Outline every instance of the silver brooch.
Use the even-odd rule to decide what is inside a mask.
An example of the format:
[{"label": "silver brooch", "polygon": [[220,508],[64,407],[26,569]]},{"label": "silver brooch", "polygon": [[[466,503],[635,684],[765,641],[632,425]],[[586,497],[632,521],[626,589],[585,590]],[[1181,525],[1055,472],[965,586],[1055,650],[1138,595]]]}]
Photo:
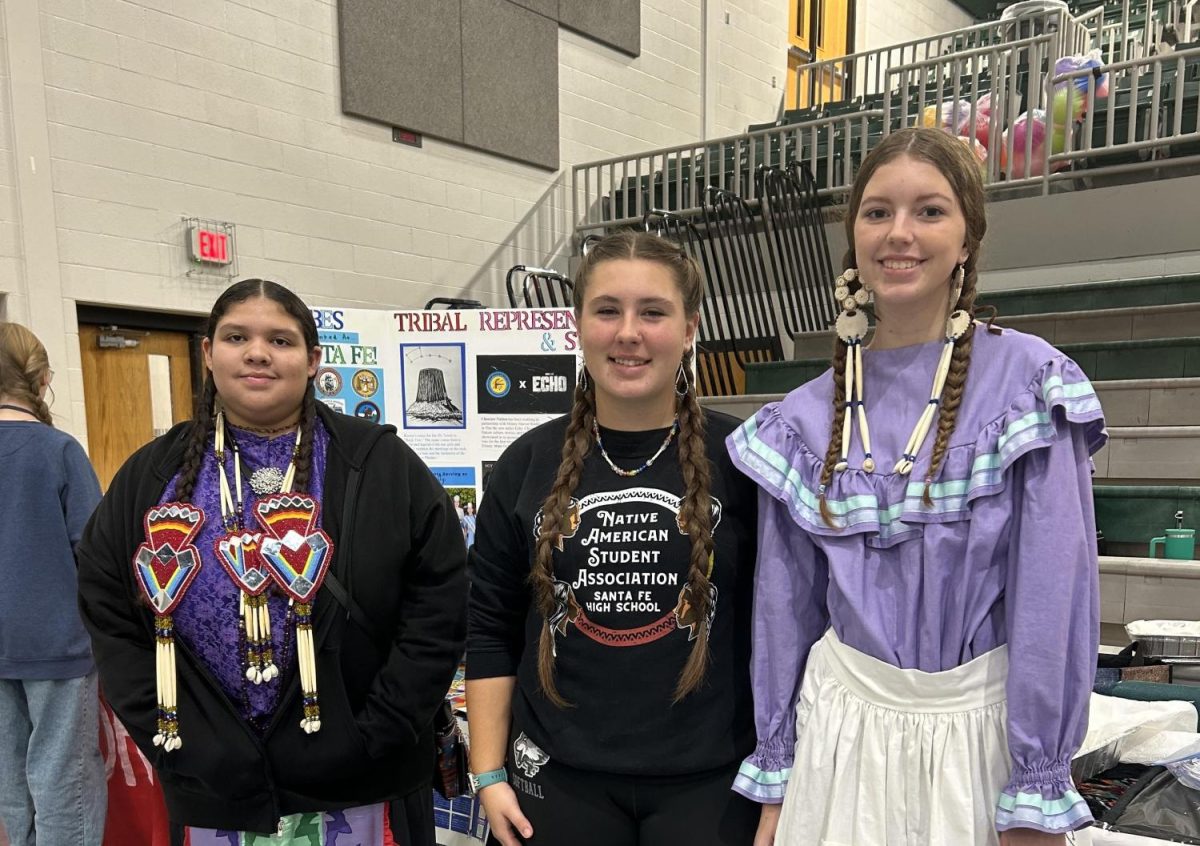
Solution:
[{"label": "silver brooch", "polygon": [[284,478],[284,473],[274,467],[262,467],[252,473],[250,480],[250,487],[258,496],[263,496],[276,493],[280,491]]}]

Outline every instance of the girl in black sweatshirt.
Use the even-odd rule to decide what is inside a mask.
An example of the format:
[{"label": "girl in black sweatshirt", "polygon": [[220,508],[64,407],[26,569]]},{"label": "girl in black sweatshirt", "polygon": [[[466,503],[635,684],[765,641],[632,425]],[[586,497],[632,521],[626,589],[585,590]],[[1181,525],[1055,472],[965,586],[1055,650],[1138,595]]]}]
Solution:
[{"label": "girl in black sweatshirt", "polygon": [[701,410],[690,370],[703,286],[698,266],[677,247],[653,235],[625,231],[593,245],[577,276],[573,302],[585,361],[570,415],[534,429],[516,441],[498,460],[479,511],[476,538],[469,562],[472,589],[469,610],[467,689],[472,746],[472,772],[494,834],[491,842],[620,846],[643,844],[750,844],[759,809],[729,790],[741,760],[754,744],[749,678],[749,619],[756,519],[754,489],[732,468],[722,443],[739,421]]}]

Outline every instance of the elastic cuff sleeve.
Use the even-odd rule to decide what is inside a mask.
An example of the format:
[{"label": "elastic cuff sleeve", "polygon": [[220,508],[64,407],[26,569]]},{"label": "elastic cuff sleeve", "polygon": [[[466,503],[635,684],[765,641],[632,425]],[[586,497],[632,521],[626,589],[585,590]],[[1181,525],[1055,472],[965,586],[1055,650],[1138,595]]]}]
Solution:
[{"label": "elastic cuff sleeve", "polygon": [[1067,767],[1038,772],[1014,773],[1013,779],[1000,795],[996,819],[996,829],[1002,831],[1017,828],[1029,828],[1047,833],[1060,834],[1086,827],[1095,822],[1086,802],[1075,789]]},{"label": "elastic cuff sleeve", "polygon": [[785,756],[775,749],[776,744],[767,743],[759,745],[755,752],[742,763],[732,788],[736,792],[756,802],[767,804],[777,804],[783,801],[792,765],[792,757],[790,753]]}]

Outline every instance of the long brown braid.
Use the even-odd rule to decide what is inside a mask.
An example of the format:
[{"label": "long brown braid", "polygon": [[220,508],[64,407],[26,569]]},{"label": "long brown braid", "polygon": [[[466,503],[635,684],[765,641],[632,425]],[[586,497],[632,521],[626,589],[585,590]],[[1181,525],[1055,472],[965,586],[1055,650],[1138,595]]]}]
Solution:
[{"label": "long brown braid", "polygon": [[[689,379],[689,388],[679,404],[679,458],[685,489],[678,519],[688,534],[691,546],[687,588],[699,624],[691,652],[676,686],[674,701],[678,702],[700,686],[705,676],[709,661],[708,638],[708,621],[712,603],[709,567],[713,552],[711,491],[711,469],[707,458],[705,438],[706,423],[696,392]],[[690,372],[692,352],[685,353],[684,367],[686,372]]]},{"label": "long brown braid", "polygon": [[[956,340],[947,378],[942,391],[936,433],[929,471],[926,477],[922,500],[926,507],[933,507],[931,487],[941,468],[949,442],[957,421],[957,414],[965,391],[967,372],[969,368],[975,329],[973,325],[963,336]],[[954,307],[973,315],[974,303],[977,293],[976,284],[976,271],[973,252],[964,265],[964,282],[962,291]]]},{"label": "long brown braid", "polygon": [[[678,518],[692,542],[687,587],[699,620],[698,633],[675,690],[675,702],[685,697],[703,683],[708,663],[708,619],[712,602],[708,573],[712,544],[711,470],[705,447],[705,423],[693,380],[688,379],[686,395],[680,400],[678,450],[685,491]],[[560,545],[571,496],[580,481],[585,460],[593,445],[592,425],[596,413],[595,386],[590,378],[576,387],[559,466],[550,492],[542,506],[542,516],[530,577],[536,608],[544,620],[538,646],[538,674],[543,696],[560,708],[571,705],[559,693],[554,676],[554,631],[548,620],[555,611],[553,550]],[[704,290],[700,267],[674,244],[653,234],[628,230],[611,235],[593,244],[576,274],[572,301],[578,322],[593,269],[603,261],[637,259],[660,263],[671,271],[682,296],[685,314],[690,318],[698,314]],[[684,355],[685,370],[691,365],[691,351]]]},{"label": "long brown braid", "polygon": [[[260,297],[273,301],[295,320],[301,332],[307,351],[319,346],[319,337],[311,311],[296,294],[276,282],[257,278],[242,280],[232,285],[218,297],[208,318],[205,335],[212,344],[220,321],[232,306]],[[188,437],[173,498],[178,501],[191,501],[201,466],[213,435],[219,397],[211,372],[206,377]],[[294,457],[296,468],[293,491],[307,491],[310,482],[312,449],[316,414],[313,379],[309,378],[302,402],[300,424],[301,433],[300,446]]]},{"label": "long brown braid", "polygon": [[0,397],[27,405],[40,422],[53,427],[52,417],[48,406],[41,397],[41,389],[50,371],[48,355],[44,346],[32,331],[18,323],[0,322]]},{"label": "long brown braid", "polygon": [[819,508],[822,519],[828,526],[835,527],[835,522],[827,502],[826,491],[832,480],[835,466],[840,457],[840,438],[843,427],[844,417],[847,411],[844,372],[849,348],[841,339],[835,337],[835,346],[832,364],[834,375],[833,382],[834,386],[833,403],[834,412],[832,431],[820,477]]},{"label": "long brown braid", "polygon": [[573,491],[579,484],[585,459],[592,446],[592,426],[595,415],[595,386],[590,378],[577,384],[570,418],[564,439],[560,462],[552,489],[543,504],[541,528],[535,543],[535,562],[530,573],[530,580],[538,610],[544,621],[539,639],[538,662],[539,681],[545,696],[559,708],[570,705],[559,693],[554,679],[554,631],[549,620],[555,609],[553,586],[553,548],[561,544],[562,526]]},{"label": "long brown braid", "polygon": [[[929,128],[908,128],[891,133],[867,156],[857,174],[850,198],[845,224],[849,247],[843,259],[843,268],[856,267],[854,227],[866,187],[879,167],[901,156],[908,156],[936,167],[949,183],[962,211],[966,226],[963,288],[954,307],[973,313],[977,289],[978,257],[987,226],[982,178],[978,162],[965,144],[941,130]],[[933,451],[922,499],[926,507],[932,507],[931,487],[942,466],[965,388],[975,330],[972,326],[955,344],[948,376],[942,392]],[[819,503],[822,520],[830,527],[836,526],[827,503],[827,492],[840,451],[840,435],[845,414],[844,375],[848,347],[837,338],[832,362],[834,385],[834,419],[820,482]]]}]

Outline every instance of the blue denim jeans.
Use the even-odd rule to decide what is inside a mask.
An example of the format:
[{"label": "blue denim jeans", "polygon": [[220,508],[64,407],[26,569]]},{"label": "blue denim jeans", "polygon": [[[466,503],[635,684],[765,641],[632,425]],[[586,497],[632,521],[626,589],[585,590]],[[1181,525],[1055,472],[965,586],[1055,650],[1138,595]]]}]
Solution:
[{"label": "blue denim jeans", "polygon": [[99,746],[97,677],[94,671],[86,677],[60,680],[24,680],[0,679],[0,819],[13,846],[101,846],[107,801],[106,773]]}]

